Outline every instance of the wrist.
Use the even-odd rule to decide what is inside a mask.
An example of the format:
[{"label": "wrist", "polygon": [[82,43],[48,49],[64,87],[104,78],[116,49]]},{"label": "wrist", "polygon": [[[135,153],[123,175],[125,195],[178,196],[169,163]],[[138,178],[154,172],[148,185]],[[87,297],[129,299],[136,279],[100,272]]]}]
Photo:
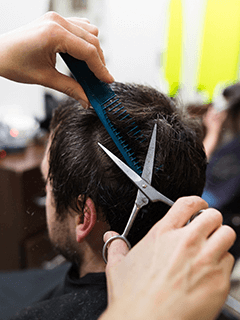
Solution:
[{"label": "wrist", "polygon": [[131,301],[128,299],[121,299],[109,305],[106,310],[101,316],[99,320],[143,320],[149,319],[150,320],[163,320],[172,319],[172,315],[167,314],[164,309],[160,312],[156,310],[162,307],[156,306],[154,307],[153,303],[152,303],[154,299],[147,303],[147,295],[144,295],[145,299],[140,302],[137,298]]}]

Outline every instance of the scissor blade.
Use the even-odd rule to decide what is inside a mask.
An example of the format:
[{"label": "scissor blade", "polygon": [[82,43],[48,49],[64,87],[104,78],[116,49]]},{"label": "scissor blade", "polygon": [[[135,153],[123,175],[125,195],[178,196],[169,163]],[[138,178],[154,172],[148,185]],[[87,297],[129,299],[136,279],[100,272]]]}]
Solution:
[{"label": "scissor blade", "polygon": [[134,171],[129,167],[113,154],[106,148],[98,142],[99,145],[108,155],[115,163],[132,181],[142,192],[145,196],[153,202],[161,201],[169,205],[170,206],[172,206],[174,202],[169,199],[163,195],[151,186],[148,182],[143,179]]},{"label": "scissor blade", "polygon": [[[153,170],[154,164],[155,150],[156,140],[157,124],[155,124],[153,130],[151,138],[146,157],[141,178],[142,178],[151,185]],[[138,189],[136,200],[135,202],[138,208],[142,208],[143,206],[147,205],[149,201],[147,197],[142,193],[140,189]]]},{"label": "scissor blade", "polygon": [[150,142],[148,149],[147,155],[145,161],[142,174],[141,176],[144,180],[150,184],[151,184],[153,171],[154,165],[155,150],[156,142],[157,124],[155,124],[153,130]]}]

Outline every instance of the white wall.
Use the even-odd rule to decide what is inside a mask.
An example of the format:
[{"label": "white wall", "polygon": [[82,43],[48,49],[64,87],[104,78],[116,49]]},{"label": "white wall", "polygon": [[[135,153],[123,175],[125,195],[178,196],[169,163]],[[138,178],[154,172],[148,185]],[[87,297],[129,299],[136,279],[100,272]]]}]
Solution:
[{"label": "white wall", "polygon": [[184,30],[183,35],[183,45],[182,68],[181,72],[182,90],[183,99],[186,102],[192,102],[196,98],[195,94],[197,85],[197,75],[199,63],[200,54],[201,50],[201,43],[203,32],[204,20],[205,16],[205,12],[207,0],[182,0],[183,6],[183,26]]},{"label": "white wall", "polygon": [[[104,47],[109,69],[111,70],[116,80],[142,83],[146,83],[158,87],[168,94],[168,84],[164,77],[163,57],[167,48],[167,35],[169,19],[169,5],[171,0],[105,0],[106,9],[104,35],[106,38],[104,42]],[[181,84],[181,95],[183,102],[190,103],[195,101],[200,98],[203,102],[207,97],[203,96],[199,97],[197,93],[197,86],[203,31],[208,0],[181,0],[183,11],[182,55],[180,80]]]},{"label": "white wall", "polygon": [[106,7],[107,9],[105,30],[107,43],[105,47],[108,65],[116,80],[134,82],[156,86],[160,86],[160,77],[159,73],[161,57],[160,56],[163,49],[164,39],[164,35],[166,24],[166,15],[167,5],[169,0],[129,0],[106,0]]},{"label": "white wall", "polygon": [[[107,12],[104,33],[106,36],[105,50],[109,68],[112,72],[116,80],[150,84],[151,85],[159,88],[165,92],[168,92],[168,85],[164,78],[162,62],[162,56],[166,50],[167,42],[167,36],[169,17],[169,8],[170,0],[106,0],[106,6]],[[182,71],[182,81],[184,85],[185,100],[193,98],[194,94],[198,61],[199,56],[198,53],[201,42],[201,38],[205,4],[207,0],[182,0],[183,7],[184,31],[183,48]]]},{"label": "white wall", "polygon": [[[40,119],[44,114],[43,93],[43,89],[39,86],[15,83],[6,79],[0,78],[0,115],[4,113],[9,106],[14,105],[19,105],[24,113],[39,117]],[[30,22],[45,13],[48,7],[48,0],[0,0],[0,34],[7,32]]]}]

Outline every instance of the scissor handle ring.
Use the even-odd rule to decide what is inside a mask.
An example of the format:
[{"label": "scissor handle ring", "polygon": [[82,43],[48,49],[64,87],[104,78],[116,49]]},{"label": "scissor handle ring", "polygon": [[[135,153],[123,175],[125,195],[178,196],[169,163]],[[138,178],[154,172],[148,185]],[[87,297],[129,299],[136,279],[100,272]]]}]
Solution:
[{"label": "scissor handle ring", "polygon": [[102,255],[105,262],[107,265],[107,253],[108,245],[113,241],[117,239],[120,239],[124,241],[127,245],[129,249],[131,249],[131,245],[129,241],[123,236],[121,235],[117,235],[112,237],[107,240],[103,247]]},{"label": "scissor handle ring", "polygon": [[203,212],[206,210],[203,210],[205,209],[201,210],[191,216],[191,217],[188,221],[186,225],[187,225],[192,222],[195,218]]}]

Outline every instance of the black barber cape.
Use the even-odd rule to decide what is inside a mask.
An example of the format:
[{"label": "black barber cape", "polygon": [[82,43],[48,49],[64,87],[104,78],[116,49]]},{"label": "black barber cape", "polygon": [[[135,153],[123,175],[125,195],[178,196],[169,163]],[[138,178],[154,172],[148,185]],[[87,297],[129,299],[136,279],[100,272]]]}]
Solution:
[{"label": "black barber cape", "polygon": [[72,266],[67,274],[64,282],[56,287],[53,291],[47,294],[41,301],[34,304],[17,313],[11,320],[61,320],[91,320],[98,319],[99,317],[107,307],[107,299],[106,278],[104,273],[90,273],[79,279],[77,268]]}]

